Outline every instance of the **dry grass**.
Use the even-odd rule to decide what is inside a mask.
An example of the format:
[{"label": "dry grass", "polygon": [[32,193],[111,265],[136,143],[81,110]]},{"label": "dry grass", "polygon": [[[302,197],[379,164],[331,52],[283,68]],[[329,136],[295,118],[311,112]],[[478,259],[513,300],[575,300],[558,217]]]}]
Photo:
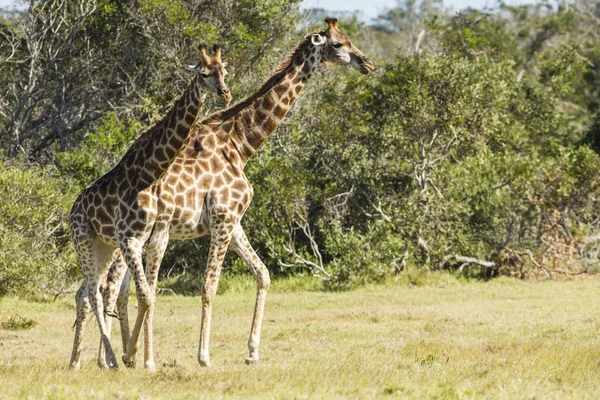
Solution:
[{"label": "dry grass", "polygon": [[[94,323],[89,325],[81,372],[66,370],[71,347],[74,312],[71,299],[52,303],[34,303],[12,298],[0,298],[0,323],[16,314],[34,319],[40,324],[27,331],[0,330],[0,398],[283,398],[357,398],[388,397],[461,399],[466,398],[600,399],[600,345],[598,335],[600,324],[600,278],[589,280],[529,282],[501,279],[488,283],[460,283],[448,278],[439,285],[410,288],[403,284],[369,287],[345,293],[303,292],[284,293],[276,287],[268,297],[261,349],[262,363],[256,367],[243,364],[253,304],[253,294],[245,290],[218,296],[214,309],[214,325],[211,347],[212,369],[202,369],[196,362],[201,307],[199,297],[159,297],[156,324],[157,373],[121,368],[115,372],[101,371],[94,365],[98,336]],[[120,352],[120,341],[117,328],[112,341]]]}]

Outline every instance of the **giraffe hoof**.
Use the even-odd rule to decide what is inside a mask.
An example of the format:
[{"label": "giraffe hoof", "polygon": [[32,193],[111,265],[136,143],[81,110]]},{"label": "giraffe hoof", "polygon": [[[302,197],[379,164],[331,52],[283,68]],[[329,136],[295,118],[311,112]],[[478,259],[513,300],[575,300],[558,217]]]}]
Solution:
[{"label": "giraffe hoof", "polygon": [[146,361],[144,365],[145,369],[151,372],[155,372],[156,371],[156,367],[154,361],[150,362]]},{"label": "giraffe hoof", "polygon": [[248,365],[255,365],[259,363],[259,359],[257,358],[250,358],[250,357],[245,359],[245,364]]},{"label": "giraffe hoof", "polygon": [[211,367],[211,364],[209,360],[201,360],[200,358],[199,363],[202,367]]},{"label": "giraffe hoof", "polygon": [[68,368],[71,370],[76,371],[80,370],[81,365],[80,364],[78,361],[77,363],[71,364],[69,364]]},{"label": "giraffe hoof", "polygon": [[107,365],[110,370],[118,370],[118,365],[116,357],[112,357],[108,362],[108,365]]},{"label": "giraffe hoof", "polygon": [[124,364],[127,368],[132,368],[132,369],[136,368],[136,363],[135,359],[130,359],[132,360],[128,361],[127,362],[126,355],[123,355],[122,358],[122,360]]},{"label": "giraffe hoof", "polygon": [[109,366],[106,362],[102,361],[98,361],[98,363],[97,364],[100,369],[109,369]]}]

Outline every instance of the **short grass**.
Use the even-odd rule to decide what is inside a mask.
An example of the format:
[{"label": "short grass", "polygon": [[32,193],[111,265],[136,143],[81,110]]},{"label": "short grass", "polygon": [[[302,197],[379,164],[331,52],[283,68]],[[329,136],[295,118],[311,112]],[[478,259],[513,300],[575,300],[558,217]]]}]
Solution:
[{"label": "short grass", "polygon": [[[15,315],[35,319],[39,324],[28,330],[15,331],[0,329],[0,398],[311,398],[381,398],[385,397],[453,399],[487,398],[508,399],[600,399],[600,277],[582,280],[529,282],[501,279],[490,282],[459,282],[451,278],[431,280],[428,286],[415,286],[404,281],[347,292],[329,293],[317,291],[309,284],[304,291],[291,290],[298,285],[276,282],[268,297],[261,349],[262,363],[250,367],[243,363],[253,304],[252,284],[229,284],[232,289],[216,297],[211,348],[212,369],[200,368],[196,361],[201,304],[199,297],[161,296],[158,301],[155,341],[158,372],[122,369],[112,372],[99,370],[95,363],[98,334],[94,323],[88,327],[81,371],[73,372],[66,369],[71,347],[74,310],[71,299],[43,303],[11,298],[0,299],[0,323]],[[118,327],[113,333],[113,342],[120,353]]]}]

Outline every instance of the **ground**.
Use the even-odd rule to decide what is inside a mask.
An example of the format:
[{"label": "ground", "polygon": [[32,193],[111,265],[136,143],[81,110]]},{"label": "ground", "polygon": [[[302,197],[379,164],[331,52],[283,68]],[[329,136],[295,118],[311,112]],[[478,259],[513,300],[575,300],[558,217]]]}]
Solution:
[{"label": "ground", "polygon": [[[249,280],[245,286],[218,296],[215,304],[211,345],[211,368],[202,368],[196,363],[201,305],[199,297],[160,296],[157,304],[155,341],[157,372],[151,373],[142,369],[110,371],[99,371],[95,362],[98,334],[95,324],[89,324],[81,371],[73,372],[66,368],[72,347],[74,311],[71,298],[39,303],[8,297],[0,299],[0,323],[16,314],[37,320],[38,325],[29,330],[17,331],[0,329],[0,398],[308,398],[362,398],[385,397],[453,399],[476,398],[521,399],[600,399],[600,277],[567,281],[526,282],[503,278],[489,282],[459,282],[452,278],[444,278],[423,287],[394,283],[338,293],[286,290],[287,285],[276,282],[268,297],[261,347],[261,364],[249,366],[244,364],[254,298]],[[119,355],[121,347],[118,328],[113,331],[113,343]],[[135,300],[132,296],[129,310],[133,318]]]}]

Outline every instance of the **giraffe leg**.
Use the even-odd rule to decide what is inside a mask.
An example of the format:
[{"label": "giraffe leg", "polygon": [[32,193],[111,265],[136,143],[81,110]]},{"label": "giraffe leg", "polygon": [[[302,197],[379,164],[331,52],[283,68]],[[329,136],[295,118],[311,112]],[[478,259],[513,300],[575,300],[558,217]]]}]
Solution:
[{"label": "giraffe leg", "polygon": [[211,326],[212,306],[216,293],[222,265],[231,238],[233,226],[229,229],[222,225],[217,228],[212,230],[205,281],[202,290],[202,316],[198,360],[201,366],[210,366],[209,347],[210,330]]},{"label": "giraffe leg", "polygon": [[141,329],[148,310],[153,302],[153,295],[146,279],[142,262],[142,244],[140,240],[133,238],[129,238],[121,247],[121,251],[133,276],[136,287],[136,291],[138,303],[138,313],[130,339],[129,339],[126,352],[122,358],[125,364],[130,367],[136,366],[134,359],[138,349],[138,342]]},{"label": "giraffe leg", "polygon": [[151,371],[155,371],[155,365],[153,347],[153,320],[156,298],[156,292],[158,273],[168,242],[168,230],[166,230],[156,233],[147,247],[146,255],[147,257],[147,275],[150,280],[149,285],[153,296],[151,305],[146,316],[144,323],[144,339],[145,337],[144,347],[145,351],[144,356],[144,367]]},{"label": "giraffe leg", "polygon": [[75,297],[76,302],[77,314],[76,321],[74,326],[75,330],[75,336],[71,359],[69,364],[69,368],[75,370],[80,370],[80,358],[83,345],[83,336],[88,318],[91,308],[89,300],[87,281],[84,280]]},{"label": "giraffe leg", "polygon": [[255,277],[257,285],[257,293],[253,318],[250,336],[248,341],[249,357],[245,360],[246,364],[252,364],[257,363],[259,359],[258,352],[260,341],[261,328],[267,291],[270,286],[270,278],[269,271],[260,259],[250,244],[241,225],[238,224],[234,230],[232,241],[232,246],[234,250],[252,271]]},{"label": "giraffe leg", "polygon": [[130,331],[128,315],[128,305],[131,274],[127,267],[123,257],[120,257],[119,260],[122,264],[121,268],[124,268],[125,272],[124,278],[122,282],[117,300],[117,313],[119,318],[123,348],[123,353],[125,353],[127,349],[127,345],[130,337]]},{"label": "giraffe leg", "polygon": [[[123,279],[127,271],[126,263],[123,261],[123,257],[119,256],[113,263],[110,268],[106,281],[103,283],[102,288],[103,299],[105,308],[105,314],[104,316],[108,334],[110,338],[115,306],[121,285],[122,285]],[[105,369],[109,360],[105,358],[102,344],[101,342],[98,359],[98,365]],[[127,332],[127,337],[130,335]]]},{"label": "giraffe leg", "polygon": [[111,248],[100,242],[88,237],[78,237],[75,244],[83,268],[87,279],[89,298],[91,309],[94,311],[101,335],[102,340],[107,356],[109,368],[118,368],[117,361],[111,346],[110,341],[109,334],[105,325],[103,300],[100,291],[100,281],[106,273],[110,265],[116,256],[116,250]]},{"label": "giraffe leg", "polygon": [[[105,278],[100,286],[100,291],[102,298],[104,309],[104,313],[103,317],[106,328],[107,334],[110,340],[111,335],[112,325],[112,320],[107,314],[111,309],[109,306],[109,294],[110,290],[109,283],[106,278]],[[98,366],[102,369],[108,369],[108,361],[105,356],[105,354],[102,337],[101,336],[99,347],[97,362]]]}]

